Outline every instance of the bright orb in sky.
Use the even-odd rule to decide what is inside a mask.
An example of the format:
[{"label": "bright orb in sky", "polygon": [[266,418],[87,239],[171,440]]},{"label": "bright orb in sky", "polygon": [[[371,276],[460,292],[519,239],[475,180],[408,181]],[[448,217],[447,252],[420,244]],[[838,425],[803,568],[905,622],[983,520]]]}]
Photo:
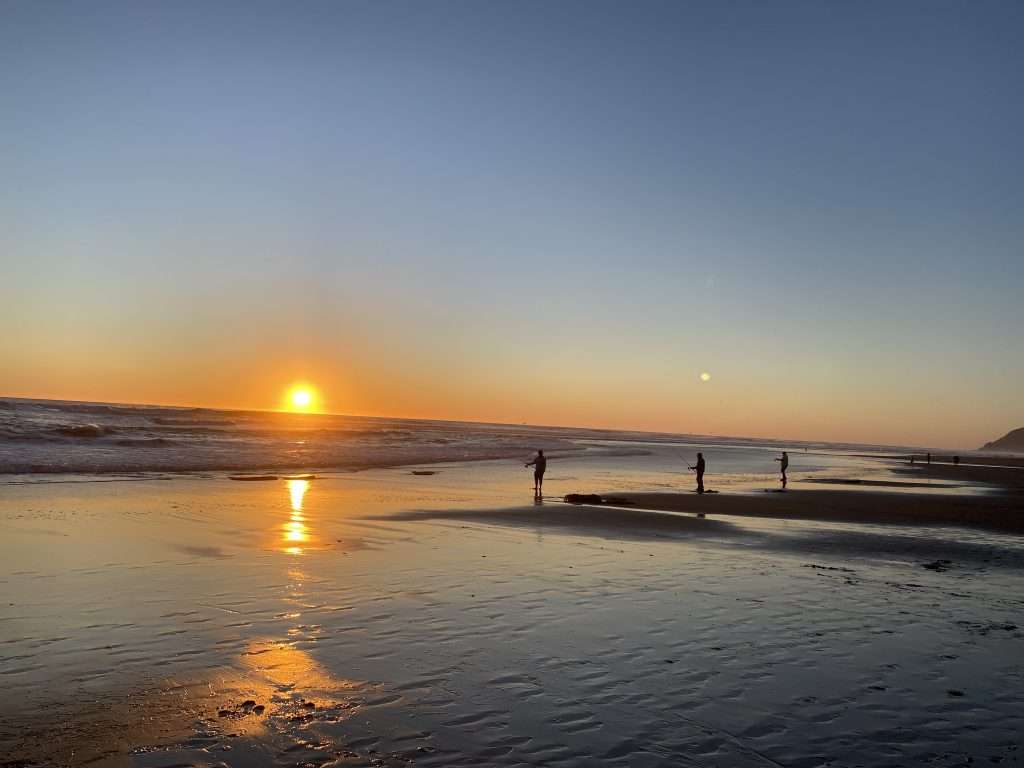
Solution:
[{"label": "bright orb in sky", "polygon": [[706,382],[710,381],[711,377],[710,373],[706,372],[702,372],[700,375],[700,379],[702,382]]},{"label": "bright orb in sky", "polygon": [[286,404],[287,410],[298,412],[306,412],[313,409],[316,399],[315,391],[310,387],[306,385],[294,385],[288,392],[286,398]]}]

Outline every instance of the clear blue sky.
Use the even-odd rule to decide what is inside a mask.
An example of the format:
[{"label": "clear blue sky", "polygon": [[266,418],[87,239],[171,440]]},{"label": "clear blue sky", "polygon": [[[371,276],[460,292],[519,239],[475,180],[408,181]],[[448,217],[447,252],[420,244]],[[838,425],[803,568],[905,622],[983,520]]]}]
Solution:
[{"label": "clear blue sky", "polygon": [[316,382],[331,410],[970,447],[1024,424],[1024,253],[1024,4],[1017,2],[709,3],[541,2],[64,3],[0,1],[0,360],[0,394],[273,407],[281,388],[296,376]]}]

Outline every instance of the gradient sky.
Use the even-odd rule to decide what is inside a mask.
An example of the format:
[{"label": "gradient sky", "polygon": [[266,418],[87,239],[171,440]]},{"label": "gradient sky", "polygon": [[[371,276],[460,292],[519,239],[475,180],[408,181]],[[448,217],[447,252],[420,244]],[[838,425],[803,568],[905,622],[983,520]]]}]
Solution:
[{"label": "gradient sky", "polygon": [[0,13],[0,395],[259,408],[275,408],[290,381],[312,380],[334,412],[632,428],[971,448],[1024,424],[1024,4],[1017,2],[532,2],[2,2]]}]

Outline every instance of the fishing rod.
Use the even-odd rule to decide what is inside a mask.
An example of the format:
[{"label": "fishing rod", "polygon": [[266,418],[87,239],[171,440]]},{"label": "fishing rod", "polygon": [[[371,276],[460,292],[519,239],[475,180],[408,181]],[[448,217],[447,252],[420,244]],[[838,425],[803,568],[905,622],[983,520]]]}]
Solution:
[{"label": "fishing rod", "polygon": [[689,471],[695,471],[695,467],[690,466],[686,457],[682,454],[680,450],[674,448],[673,451],[676,455],[687,467]]}]

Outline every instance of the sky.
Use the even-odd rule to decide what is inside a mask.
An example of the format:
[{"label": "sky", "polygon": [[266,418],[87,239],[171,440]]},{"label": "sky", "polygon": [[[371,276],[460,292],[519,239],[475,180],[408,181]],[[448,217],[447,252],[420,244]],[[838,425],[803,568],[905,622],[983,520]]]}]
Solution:
[{"label": "sky", "polygon": [[68,2],[1,0],[0,13],[0,395],[274,409],[292,381],[311,381],[330,412],[971,448],[1024,424],[1024,4],[1017,2],[459,2]]}]

